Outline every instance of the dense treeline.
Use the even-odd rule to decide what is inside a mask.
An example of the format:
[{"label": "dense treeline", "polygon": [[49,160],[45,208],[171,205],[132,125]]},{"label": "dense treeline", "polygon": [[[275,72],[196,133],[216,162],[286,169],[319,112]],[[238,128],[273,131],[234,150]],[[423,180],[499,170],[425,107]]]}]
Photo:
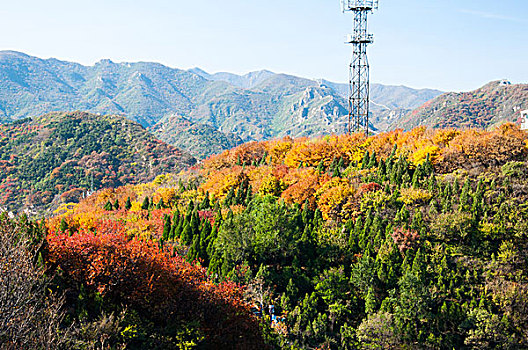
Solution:
[{"label": "dense treeline", "polygon": [[[214,286],[241,284],[245,299],[253,305],[253,313],[263,321],[262,329],[253,325],[255,317],[243,320],[245,336],[258,342],[262,333],[268,345],[281,348],[372,349],[388,348],[477,349],[494,348],[515,349],[528,347],[528,269],[528,205],[528,135],[511,124],[489,132],[474,130],[429,130],[421,128],[405,133],[398,131],[366,138],[359,135],[335,136],[318,139],[287,139],[243,145],[205,161],[201,170],[178,175],[159,176],[153,183],[102,190],[78,204],[65,205],[45,225],[51,233],[49,242],[61,247],[63,258],[54,260],[66,277],[96,295],[156,313],[166,301],[155,297],[138,306],[132,302],[144,292],[133,288],[130,296],[111,286],[143,285],[130,280],[119,258],[101,266],[82,254],[86,240],[97,246],[117,234],[158,245],[158,251],[201,266]],[[203,346],[208,323],[193,315],[201,326],[189,327],[189,348]],[[150,332],[140,320],[135,325],[144,335]],[[244,345],[229,338],[233,347]]]}]

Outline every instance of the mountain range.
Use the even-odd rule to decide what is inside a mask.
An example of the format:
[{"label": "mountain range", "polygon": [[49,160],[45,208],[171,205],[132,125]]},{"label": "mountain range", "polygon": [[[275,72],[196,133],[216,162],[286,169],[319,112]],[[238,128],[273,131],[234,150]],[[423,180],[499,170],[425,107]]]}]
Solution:
[{"label": "mountain range", "polygon": [[[210,74],[200,69],[182,70],[151,62],[115,63],[109,60],[102,60],[91,66],[52,59],[43,59],[12,51],[1,51],[0,56],[0,122],[9,122],[54,111],[68,111],[79,110],[103,114],[120,114],[156,131],[161,139],[201,157],[212,153],[205,148],[194,149],[193,144],[203,142],[202,136],[214,143],[214,151],[228,148],[240,141],[260,140],[289,135],[294,137],[344,132],[348,117],[347,86],[323,80],[317,81],[263,70],[241,76],[229,73]],[[416,90],[400,86],[372,85],[372,130],[384,130],[389,128],[393,121],[442,93],[435,90]],[[202,132],[187,133],[187,137],[175,136],[184,118],[186,126]]]},{"label": "mountain range", "polygon": [[[172,68],[154,62],[117,63],[104,59],[91,66],[52,59],[43,59],[12,51],[0,51],[0,123],[7,123],[28,117],[41,115],[49,112],[82,110],[93,113],[122,115],[143,125],[158,138],[201,159],[248,141],[261,140],[286,136],[296,137],[345,132],[348,121],[348,85],[322,79],[314,80],[263,70],[241,75],[224,72],[211,74],[199,68],[187,70]],[[506,121],[517,122],[520,110],[528,108],[527,84],[513,85],[505,81],[497,81],[471,92],[446,93],[436,90],[371,84],[371,110],[370,127],[373,132],[380,132],[400,128],[407,130],[420,125],[435,127],[474,127],[487,128]]]}]

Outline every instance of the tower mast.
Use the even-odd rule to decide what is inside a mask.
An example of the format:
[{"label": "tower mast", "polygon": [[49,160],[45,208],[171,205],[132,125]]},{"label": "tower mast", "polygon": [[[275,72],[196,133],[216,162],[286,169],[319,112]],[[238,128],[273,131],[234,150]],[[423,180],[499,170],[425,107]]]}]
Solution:
[{"label": "tower mast", "polygon": [[353,33],[347,36],[346,43],[353,45],[353,53],[352,60],[350,64],[349,81],[349,110],[348,133],[363,131],[368,137],[369,127],[369,66],[367,54],[367,46],[373,42],[373,35],[368,33],[368,28],[367,21],[369,13],[378,8],[378,0],[341,0],[343,12],[352,12],[354,17],[354,22]]}]

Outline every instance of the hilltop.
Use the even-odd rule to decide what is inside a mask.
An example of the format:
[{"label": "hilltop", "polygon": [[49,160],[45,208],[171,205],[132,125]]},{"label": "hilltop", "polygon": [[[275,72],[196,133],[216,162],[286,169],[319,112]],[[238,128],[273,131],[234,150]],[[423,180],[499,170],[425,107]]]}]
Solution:
[{"label": "hilltop", "polygon": [[520,117],[520,111],[528,109],[528,84],[511,84],[505,81],[494,81],[474,91],[458,93],[447,93],[427,102],[398,121],[395,125],[408,130],[421,125],[437,128],[453,127],[460,128],[474,127],[487,129],[505,122],[518,122]]},{"label": "hilltop", "polygon": [[139,183],[152,180],[158,175],[169,172],[176,172],[195,163],[195,159],[172,146],[168,145],[152,136],[140,125],[120,116],[103,116],[79,112],[71,113],[53,113],[0,126],[0,206],[13,210],[19,210],[23,208],[38,209],[48,208],[54,202],[65,202],[78,201],[87,191],[110,187],[115,187],[130,183]]}]

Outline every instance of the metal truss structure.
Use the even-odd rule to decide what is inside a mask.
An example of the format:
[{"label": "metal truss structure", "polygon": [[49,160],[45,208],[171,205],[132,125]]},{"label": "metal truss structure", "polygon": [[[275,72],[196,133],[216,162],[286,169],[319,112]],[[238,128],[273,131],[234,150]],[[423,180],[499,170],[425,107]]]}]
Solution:
[{"label": "metal truss structure", "polygon": [[369,132],[369,64],[367,54],[367,46],[373,42],[373,35],[368,33],[368,25],[367,21],[369,13],[378,8],[378,0],[341,0],[343,12],[352,12],[354,16],[354,22],[353,33],[347,36],[346,43],[353,45],[353,56],[350,64],[349,83],[349,114],[348,133],[364,131],[367,136]]}]

